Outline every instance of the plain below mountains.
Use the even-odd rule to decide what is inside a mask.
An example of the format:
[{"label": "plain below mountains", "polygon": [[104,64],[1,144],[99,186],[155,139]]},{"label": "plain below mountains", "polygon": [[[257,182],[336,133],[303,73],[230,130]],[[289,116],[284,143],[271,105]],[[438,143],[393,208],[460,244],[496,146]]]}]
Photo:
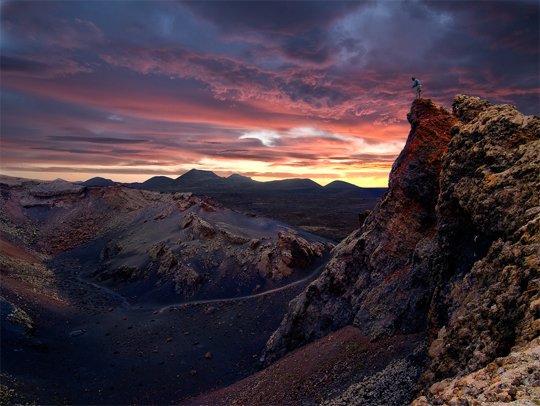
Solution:
[{"label": "plain below mountains", "polygon": [[[211,197],[228,207],[242,212],[274,218],[338,242],[359,226],[369,211],[373,209],[387,188],[362,188],[344,181],[337,180],[322,186],[310,179],[296,178],[262,182],[235,173],[227,177],[221,177],[210,171],[193,169],[175,179],[164,176],[155,176],[141,183],[126,183],[121,185],[126,187],[164,192],[190,192]],[[79,184],[86,186],[112,186],[121,184],[108,179],[95,177]]]}]

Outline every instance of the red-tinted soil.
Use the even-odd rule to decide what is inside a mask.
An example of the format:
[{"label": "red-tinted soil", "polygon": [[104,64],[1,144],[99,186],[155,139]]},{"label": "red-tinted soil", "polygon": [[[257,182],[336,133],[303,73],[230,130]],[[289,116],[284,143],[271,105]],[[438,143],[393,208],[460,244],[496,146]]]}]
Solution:
[{"label": "red-tinted soil", "polygon": [[372,343],[355,328],[350,325],[293,352],[269,367],[231,386],[185,401],[185,405],[295,405],[300,404],[304,405],[317,404],[321,400],[337,395],[349,385],[359,381],[365,376],[370,376],[382,370],[394,359],[410,354],[419,343],[419,336],[397,336]]},{"label": "red-tinted soil", "polygon": [[35,262],[41,262],[41,259],[35,255],[7,241],[0,239],[0,252],[3,254],[12,258],[19,259],[25,261],[37,263]]}]

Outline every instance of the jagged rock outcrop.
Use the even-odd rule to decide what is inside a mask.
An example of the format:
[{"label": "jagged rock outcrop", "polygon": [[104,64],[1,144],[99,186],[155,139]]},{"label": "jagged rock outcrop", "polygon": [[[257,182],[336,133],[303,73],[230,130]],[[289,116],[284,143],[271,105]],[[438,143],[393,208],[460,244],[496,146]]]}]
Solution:
[{"label": "jagged rock outcrop", "polygon": [[[307,240],[291,229],[281,228],[276,234],[251,238],[252,231],[236,229],[221,222],[213,222],[210,218],[204,219],[193,211],[186,211],[179,221],[179,231],[163,240],[155,243],[146,250],[148,257],[139,255],[138,266],[126,266],[134,263],[135,252],[126,252],[121,248],[130,244],[123,242],[125,237],[112,241],[103,249],[101,266],[97,274],[100,280],[115,280],[129,282],[136,278],[147,277],[155,271],[159,285],[172,280],[175,292],[187,298],[196,295],[201,288],[210,289],[211,285],[230,284],[233,277],[246,293],[262,289],[265,282],[279,282],[291,276],[294,272],[312,268],[315,262],[321,259],[333,246],[319,241]],[[164,219],[158,215],[159,221]]]},{"label": "jagged rock outcrop", "polygon": [[438,224],[439,252],[435,295],[432,302],[430,322],[432,364],[426,376],[428,382],[477,370],[496,358],[508,354],[512,347],[526,344],[540,334],[540,274],[540,118],[533,116],[524,116],[511,105],[492,105],[478,98],[457,96],[452,107],[461,124],[456,128],[444,161],[438,207]]},{"label": "jagged rock outcrop", "polygon": [[258,244],[254,247],[257,257],[254,261],[257,265],[260,275],[264,277],[280,280],[289,276],[293,273],[294,269],[300,269],[308,267],[318,258],[322,258],[323,254],[332,246],[318,242],[310,242],[300,236],[295,232],[289,229],[285,229],[278,232],[278,238],[277,242],[268,242],[262,246]]},{"label": "jagged rock outcrop", "polygon": [[[454,99],[452,114],[426,100],[415,100],[409,115],[411,130],[407,143],[392,169],[387,194],[358,230],[336,247],[333,257],[321,276],[290,304],[289,312],[267,344],[266,359],[272,361],[288,351],[347,324],[353,324],[373,339],[398,333],[425,332],[429,360],[421,381],[425,388],[439,380],[469,374],[487,365],[496,358],[527,347],[540,334],[540,196],[540,119],[535,116],[524,116],[511,105],[493,105],[482,99],[461,95]],[[433,405],[452,398],[448,393],[443,396],[432,390],[421,400]]]},{"label": "jagged rock outcrop", "polygon": [[424,329],[432,288],[430,284],[431,254],[436,247],[436,217],[435,210],[442,157],[446,151],[450,136],[450,130],[457,122],[451,113],[427,100],[422,99],[414,102],[408,118],[411,124],[411,131],[404,149],[394,164],[389,181],[390,187],[383,199],[365,221],[363,227],[351,235],[335,248],[333,257],[322,275],[291,303],[289,311],[281,325],[268,342],[266,355],[271,361],[290,350],[348,324],[353,324],[373,338],[398,332],[411,333]]},{"label": "jagged rock outcrop", "polygon": [[[158,262],[157,275],[164,278],[171,278],[174,284],[176,292],[186,297],[190,297],[194,295],[200,286],[204,282],[204,278],[184,261],[183,262],[181,256],[161,242],[153,246],[149,253],[153,260]],[[152,262],[148,268],[153,269]]]},{"label": "jagged rock outcrop", "polygon": [[513,350],[508,356],[497,358],[485,367],[466,375],[451,379],[446,379],[431,386],[426,394],[413,401],[412,406],[424,406],[446,404],[468,404],[472,406],[489,405],[500,405],[506,403],[521,405],[536,405],[540,397],[540,339],[536,338],[523,347]]},{"label": "jagged rock outcrop", "polygon": [[181,228],[184,229],[190,228],[192,233],[192,238],[207,239],[211,239],[216,233],[215,228],[209,223],[193,213],[189,213],[181,220]]}]

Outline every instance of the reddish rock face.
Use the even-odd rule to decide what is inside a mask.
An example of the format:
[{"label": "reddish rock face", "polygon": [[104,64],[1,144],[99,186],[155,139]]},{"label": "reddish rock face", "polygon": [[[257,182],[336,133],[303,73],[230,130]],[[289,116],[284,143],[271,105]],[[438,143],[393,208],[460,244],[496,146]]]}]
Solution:
[{"label": "reddish rock face", "polygon": [[417,99],[413,104],[407,118],[411,125],[411,130],[405,146],[395,162],[389,180],[389,186],[397,198],[409,199],[420,203],[425,210],[433,212],[438,195],[438,181],[442,163],[442,157],[446,153],[450,137],[450,130],[458,121],[444,109],[435,105],[428,99]]},{"label": "reddish rock face", "polygon": [[347,324],[354,324],[365,334],[373,338],[398,332],[411,333],[424,329],[431,292],[430,278],[431,266],[429,262],[430,255],[436,247],[435,212],[442,159],[450,139],[450,130],[458,122],[451,113],[425,99],[415,100],[408,118],[412,126],[406,145],[394,164],[390,177],[388,192],[360,229],[351,235],[336,247],[333,258],[320,278],[308,287],[306,291],[291,303],[290,310],[280,327],[268,342],[267,355],[269,359],[275,359],[291,349],[324,335]]}]

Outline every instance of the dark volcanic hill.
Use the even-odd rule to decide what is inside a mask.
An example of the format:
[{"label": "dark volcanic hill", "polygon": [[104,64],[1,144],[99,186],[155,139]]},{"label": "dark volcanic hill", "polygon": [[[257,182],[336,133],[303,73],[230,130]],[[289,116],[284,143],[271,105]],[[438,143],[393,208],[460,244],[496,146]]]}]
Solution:
[{"label": "dark volcanic hill", "polygon": [[249,185],[254,183],[258,183],[258,182],[249,177],[237,174],[231,174],[227,179],[228,181],[233,182],[240,184]]},{"label": "dark volcanic hill", "polygon": [[211,187],[227,181],[214,173],[210,171],[202,170],[192,169],[175,179],[173,186],[178,188],[199,187]]},{"label": "dark volcanic hill", "polygon": [[172,186],[174,182],[174,179],[164,176],[155,176],[138,185],[138,186],[145,189],[154,190],[159,190],[166,189]]},{"label": "dark volcanic hill", "polygon": [[347,182],[336,180],[324,186],[324,189],[330,191],[354,190],[356,190],[360,189],[358,186],[351,184]]},{"label": "dark volcanic hill", "polygon": [[86,181],[78,183],[83,186],[98,186],[100,187],[113,186],[118,184],[110,179],[108,179],[100,177],[96,177],[89,179]]},{"label": "dark volcanic hill", "polygon": [[266,191],[288,191],[292,190],[297,191],[306,191],[319,190],[323,187],[310,179],[296,178],[292,179],[288,179],[271,181],[265,182],[261,185],[258,185],[258,189]]},{"label": "dark volcanic hill", "polygon": [[[290,303],[288,313],[267,344],[264,359],[267,364],[279,360],[267,369],[223,391],[203,397],[217,404],[245,403],[263,405],[270,396],[274,403],[318,403],[334,405],[403,405],[415,400],[413,405],[466,404],[498,404],[504,402],[527,405],[540,400],[540,274],[540,119],[535,116],[524,116],[511,105],[493,105],[479,98],[460,95],[455,98],[452,113],[424,98],[414,101],[408,117],[411,127],[406,145],[392,167],[388,191],[361,227],[338,245],[323,273]],[[315,355],[321,361],[306,364],[306,368],[295,368],[298,361]],[[341,358],[341,351],[347,351],[358,362],[351,364]],[[277,378],[280,371],[287,371],[287,379]],[[325,356],[316,355],[325,347]]]},{"label": "dark volcanic hill", "polygon": [[142,183],[126,184],[126,186],[140,187],[163,191],[199,192],[205,192],[211,194],[218,192],[238,193],[249,192],[275,192],[304,191],[319,191],[323,187],[310,179],[299,178],[287,179],[263,182],[255,181],[248,177],[237,174],[234,174],[226,178],[217,175],[211,171],[192,169],[173,180],[173,179],[162,176],[156,176]]}]

